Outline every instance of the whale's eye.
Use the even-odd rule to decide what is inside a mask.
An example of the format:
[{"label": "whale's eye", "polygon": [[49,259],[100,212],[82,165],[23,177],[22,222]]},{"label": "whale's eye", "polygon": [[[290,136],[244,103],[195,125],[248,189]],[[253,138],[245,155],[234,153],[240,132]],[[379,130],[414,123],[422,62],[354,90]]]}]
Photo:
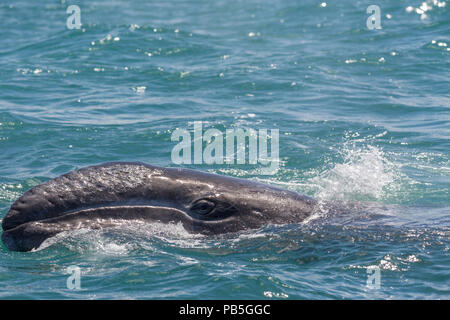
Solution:
[{"label": "whale's eye", "polygon": [[211,212],[215,207],[215,203],[212,201],[205,199],[201,199],[196,202],[195,202],[191,208],[191,210],[195,211],[196,213],[201,215],[205,215]]}]

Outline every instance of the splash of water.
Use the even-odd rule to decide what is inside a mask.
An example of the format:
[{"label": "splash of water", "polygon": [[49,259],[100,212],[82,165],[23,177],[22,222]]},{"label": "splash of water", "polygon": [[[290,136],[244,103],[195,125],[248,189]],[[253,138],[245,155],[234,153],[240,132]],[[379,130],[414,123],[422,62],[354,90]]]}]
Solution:
[{"label": "splash of water", "polygon": [[394,162],[390,161],[384,152],[378,147],[369,145],[356,147],[355,145],[346,144],[339,152],[343,159],[343,163],[338,163],[330,168],[326,169],[318,175],[310,179],[310,183],[315,186],[316,190],[315,196],[319,199],[324,200],[340,200],[344,201],[356,199],[370,201],[383,200],[395,186],[399,176],[398,168]]}]

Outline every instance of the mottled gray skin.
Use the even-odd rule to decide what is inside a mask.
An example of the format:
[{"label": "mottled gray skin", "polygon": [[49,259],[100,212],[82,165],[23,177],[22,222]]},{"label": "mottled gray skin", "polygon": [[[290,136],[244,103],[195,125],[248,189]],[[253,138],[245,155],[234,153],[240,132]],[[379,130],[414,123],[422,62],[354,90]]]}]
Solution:
[{"label": "mottled gray skin", "polygon": [[186,230],[193,233],[216,234],[231,232],[252,228],[257,228],[269,223],[274,224],[297,223],[302,221],[313,213],[317,205],[315,200],[297,193],[246,180],[180,168],[162,168],[141,163],[127,162],[114,162],[89,167],[68,173],[34,187],[22,195],[11,207],[2,222],[3,231],[2,239],[7,248],[16,251],[28,251],[38,247],[44,240],[61,232],[84,228],[100,228],[119,225],[125,220],[157,221],[165,223],[174,222],[181,222]]}]

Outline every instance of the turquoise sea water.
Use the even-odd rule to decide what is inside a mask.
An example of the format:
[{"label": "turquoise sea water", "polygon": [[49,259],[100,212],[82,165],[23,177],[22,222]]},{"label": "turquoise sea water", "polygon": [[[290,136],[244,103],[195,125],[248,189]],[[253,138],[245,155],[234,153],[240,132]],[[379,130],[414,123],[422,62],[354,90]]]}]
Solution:
[{"label": "turquoise sea water", "polygon": [[[83,230],[49,240],[35,252],[17,253],[0,246],[0,298],[94,298],[292,299],[345,298],[392,299],[449,299],[450,171],[450,3],[446,1],[314,1],[194,0],[164,1],[24,1],[0,1],[0,217],[21,194],[33,186],[71,170],[107,161],[141,161],[160,166],[173,166],[171,133],[179,127],[193,131],[193,121],[202,121],[205,128],[280,129],[280,170],[274,175],[261,175],[257,167],[242,165],[184,165],[190,168],[266,182],[323,200],[359,203],[363,208],[341,216],[318,215],[306,224],[275,226],[219,237],[191,236],[179,225],[137,224],[118,229],[98,231]],[[81,8],[81,30],[66,28],[67,6],[75,4]],[[366,25],[368,5],[380,6],[382,30],[369,30]],[[81,290],[67,289],[68,267],[75,265],[81,269]],[[371,267],[379,269],[379,290],[366,286]]]}]

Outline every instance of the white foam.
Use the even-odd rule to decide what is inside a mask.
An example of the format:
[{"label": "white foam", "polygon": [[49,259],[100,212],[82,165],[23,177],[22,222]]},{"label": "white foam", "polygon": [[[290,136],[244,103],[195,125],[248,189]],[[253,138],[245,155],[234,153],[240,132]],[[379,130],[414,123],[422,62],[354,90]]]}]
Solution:
[{"label": "white foam", "polygon": [[206,244],[201,240],[204,236],[197,234],[192,234],[185,230],[181,223],[167,223],[169,224],[154,222],[150,223],[132,220],[125,220],[116,227],[94,230],[84,228],[71,231],[62,232],[44,241],[38,248],[32,251],[39,251],[56,244],[61,244],[70,250],[81,252],[100,252],[104,255],[126,255],[131,251],[141,247],[147,250],[154,251],[153,246],[148,243],[148,239],[156,239],[175,246],[188,248],[197,247],[205,247]]}]

